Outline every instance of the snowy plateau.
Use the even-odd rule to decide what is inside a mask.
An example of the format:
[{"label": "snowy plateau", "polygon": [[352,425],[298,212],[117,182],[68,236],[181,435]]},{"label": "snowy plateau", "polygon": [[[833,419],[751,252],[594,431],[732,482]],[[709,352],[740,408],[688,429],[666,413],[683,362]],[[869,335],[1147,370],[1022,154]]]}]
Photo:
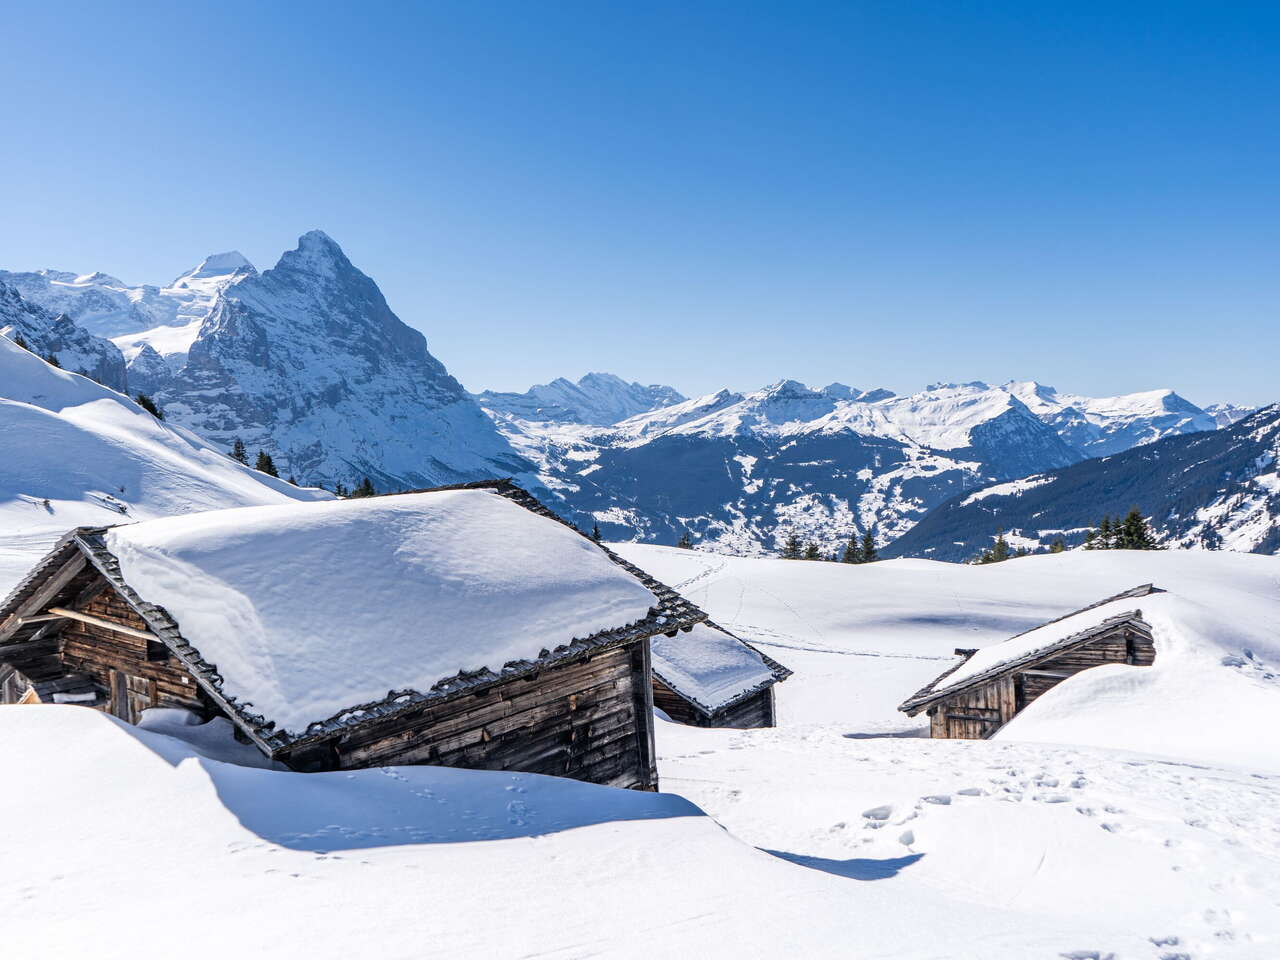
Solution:
[{"label": "snowy plateau", "polygon": [[[787,561],[624,542],[613,548],[795,672],[776,688],[778,726],[753,730],[702,729],[656,720],[660,793],[631,792],[525,773],[405,766],[308,775],[273,768],[220,719],[200,724],[181,711],[146,711],[138,727],[78,705],[0,706],[0,749],[12,789],[0,795],[5,870],[0,878],[5,957],[136,957],[139,909],[152,936],[190,956],[353,957],[848,957],[887,960],[1275,960],[1280,943],[1280,556],[1197,548],[1066,553],[980,566],[914,558],[859,565]],[[865,445],[868,485],[878,465],[975,464],[951,486],[965,510],[1047,495],[1068,471],[1126,465],[1126,474],[1204,462],[1184,496],[1213,508],[1222,469],[1257,488],[1256,524],[1268,523],[1266,492],[1275,493],[1275,407],[1209,432],[1165,393],[1131,400],[1129,426],[1080,402],[1082,444],[1130,430],[1136,447],[1089,461],[1020,397],[1022,386],[946,385],[903,398],[787,383],[753,394],[681,400],[604,378],[535,401],[579,416],[631,415],[607,426],[548,419],[521,433],[506,425],[531,408],[514,400],[492,420],[390,316],[379,294],[322,236],[308,236],[278,267],[223,289],[174,381],[205,373],[233,399],[246,382],[284,389],[257,355],[287,316],[323,344],[320,304],[344,303],[332,335],[345,346],[373,315],[391,354],[330,354],[366,364],[368,390],[390,389],[378,375],[430,371],[435,392],[403,398],[439,412],[462,407],[484,436],[559,483],[536,446],[552,435],[578,473],[659,441],[715,446],[714,471],[763,485],[841,441]],[[274,479],[236,462],[173,416],[161,422],[124,395],[0,339],[0,594],[7,594],[58,537],[74,526],[150,521],[224,508],[255,508],[259,517],[300,501],[331,511],[332,494]],[[1155,638],[1154,666],[1101,666],[1065,679],[988,740],[933,740],[896,706],[956,662],[955,648],[979,649],[1128,588],[1149,582],[1163,590],[1139,601]],[[302,566],[323,576],[327,608],[359,607],[369,588],[337,559]],[[226,409],[170,399],[165,409],[246,428],[253,400],[218,400]],[[1004,476],[981,465],[1010,436],[1046,464],[1020,461]],[[16,295],[7,324],[38,333],[58,317]],[[709,468],[690,453],[687,464],[658,458],[652,468],[696,488]],[[168,569],[178,549],[166,538],[148,540],[130,562]],[[974,496],[989,471],[1001,485]],[[209,934],[191,937],[193,911]]]}]

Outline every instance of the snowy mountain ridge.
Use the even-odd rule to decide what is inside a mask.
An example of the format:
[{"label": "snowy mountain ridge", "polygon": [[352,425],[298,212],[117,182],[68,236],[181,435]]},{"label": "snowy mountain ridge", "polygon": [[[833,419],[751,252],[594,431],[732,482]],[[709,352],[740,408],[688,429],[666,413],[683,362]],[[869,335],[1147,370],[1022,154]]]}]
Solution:
[{"label": "snowy mountain ridge", "polygon": [[0,334],[6,334],[11,338],[21,337],[33,351],[42,356],[53,355],[63,368],[85,374],[114,389],[125,390],[127,385],[126,365],[120,351],[108,340],[91,334],[64,314],[56,316],[37,304],[25,299],[16,288],[0,279]]},{"label": "snowy mountain ridge", "polygon": [[727,390],[670,404],[607,426],[501,417],[498,425],[519,450],[539,464],[539,474],[582,525],[599,525],[610,537],[672,544],[687,529],[695,542],[742,554],[773,553],[789,533],[816,542],[828,553],[840,549],[855,531],[874,529],[882,543],[904,534],[931,509],[961,492],[1073,464],[1105,450],[1153,442],[1165,436],[1217,427],[1214,418],[1167,389],[1104,399],[1065,395],[1034,382],[986,383],[937,383],[905,397],[881,388],[867,392],[839,383],[816,389],[794,380],[783,380],[747,394]]},{"label": "snowy mountain ridge", "polygon": [[419,487],[492,476],[519,476],[529,482],[530,465],[519,457],[469,395],[428,350],[425,337],[394,315],[374,282],[351,264],[337,244],[321,231],[311,231],[267,272],[242,277],[221,290],[181,369],[155,392],[170,418],[229,448],[236,438],[272,453],[280,470],[311,482],[352,484],[367,474],[381,489]]},{"label": "snowy mountain ridge", "polygon": [[565,422],[593,425],[609,425],[638,414],[660,409],[685,400],[684,396],[670,387],[662,385],[643,385],[637,382],[628,382],[612,373],[587,373],[575,383],[562,377],[545,384],[537,384],[524,393],[502,392],[489,390],[473,395],[477,402],[492,415],[514,417],[523,420]]},{"label": "snowy mountain ridge", "polygon": [[1135,505],[1149,515],[1158,539],[1167,546],[1219,548],[1242,552],[1280,553],[1280,406],[1272,404],[1220,430],[1169,437],[1103,458],[1093,459],[1011,483],[988,487],[943,504],[884,552],[890,556],[919,556],[945,560],[967,560],[988,544],[1000,528],[1014,545],[1041,550],[1060,537],[1068,546],[1080,543],[1086,531],[1097,525],[1103,515],[1121,516]]}]

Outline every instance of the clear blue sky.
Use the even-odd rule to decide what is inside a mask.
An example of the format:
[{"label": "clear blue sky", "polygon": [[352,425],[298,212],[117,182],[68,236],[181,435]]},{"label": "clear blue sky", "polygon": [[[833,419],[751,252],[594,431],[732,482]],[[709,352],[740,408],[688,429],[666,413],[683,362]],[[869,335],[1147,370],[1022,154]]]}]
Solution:
[{"label": "clear blue sky", "polygon": [[1109,393],[1171,385],[1198,403],[1280,401],[1280,8],[1273,4],[1090,2],[485,2],[425,4],[26,4],[6,12],[0,80],[7,104],[0,142],[0,267],[105,270],[131,282],[167,281],[208,253],[236,247],[265,269],[308,228],[326,229],[468,388],[513,388],[598,368],[693,393],[791,379],[913,390],[932,380],[1032,378],[1078,392]]}]

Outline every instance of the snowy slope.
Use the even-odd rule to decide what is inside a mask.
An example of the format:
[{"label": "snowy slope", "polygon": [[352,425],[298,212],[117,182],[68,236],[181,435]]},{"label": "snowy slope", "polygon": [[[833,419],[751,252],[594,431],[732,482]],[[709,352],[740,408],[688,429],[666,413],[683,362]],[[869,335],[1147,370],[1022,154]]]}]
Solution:
[{"label": "snowy slope", "polygon": [[299,489],[238,464],[186,430],[156,420],[127,398],[85,378],[52,366],[0,337],[0,528],[6,535],[0,543],[0,594],[4,594],[67,529],[84,524],[108,524],[232,506],[284,503],[328,497],[321,491]]},{"label": "snowy slope", "polygon": [[22,338],[30,349],[42,356],[53,354],[64,369],[81,372],[114,389],[125,390],[127,385],[125,362],[119,350],[108,340],[94,336],[64,314],[56,316],[37,304],[24,298],[16,288],[0,280],[0,335],[7,333],[11,339]]},{"label": "snowy slope", "polygon": [[[152,936],[182,944],[186,956],[379,957],[863,957],[884,960],[1184,960],[1273,960],[1280,937],[1280,773],[1268,730],[1275,726],[1277,579],[1275,558],[1203,553],[1043,556],[982,568],[905,560],[860,566],[737,558],[625,544],[621,551],[708,606],[714,617],[785,654],[798,673],[777,689],[781,726],[767,730],[710,730],[658,722],[661,795],[621,791],[539,776],[420,767],[305,775],[235,766],[211,758],[236,754],[218,731],[167,724],[141,731],[79,707],[0,708],[7,774],[23,788],[0,793],[0,816],[27,826],[6,836],[4,853],[23,868],[0,874],[0,912],[8,919],[5,947],[16,956],[136,956],[137,864],[146,862],[146,911]],[[937,741],[872,734],[913,725],[892,704],[952,661],[950,647],[990,643],[1098,597],[1113,582],[1161,582],[1183,606],[1166,611],[1183,636],[1156,624],[1161,666],[1124,669],[1155,687],[1120,692],[1080,674],[1041,699],[994,741]],[[1230,712],[1181,760],[1122,749],[1171,717],[1148,715],[1178,679],[1196,680],[1208,706],[1243,697],[1259,712],[1242,734]],[[1050,696],[1084,696],[1075,727],[1091,737],[1090,717],[1109,719],[1111,747],[1036,742],[1015,732]],[[1255,644],[1239,664],[1214,658],[1241,643]],[[192,902],[210,935],[190,937]],[[1232,610],[1227,626],[1197,616]]]},{"label": "snowy slope", "polygon": [[118,557],[124,577],[145,601],[164,607],[203,658],[218,665],[225,691],[295,735],[348,709],[384,699],[389,690],[429,691],[438,680],[487,667],[498,673],[508,661],[537,659],[541,651],[643,620],[657,598],[585,536],[487,490],[456,490],[320,503],[261,506],[159,519],[114,528],[107,535],[107,547]]},{"label": "snowy slope", "polygon": [[558,378],[550,383],[535,385],[523,393],[484,391],[473,396],[491,415],[514,417],[522,420],[567,422],[595,425],[608,425],[639,414],[669,406],[687,399],[670,387],[627,382],[610,373],[587,373],[575,383],[564,378]]},{"label": "snowy slope", "polygon": [[989,544],[998,528],[1015,535],[1018,544],[1041,549],[1061,536],[1068,544],[1080,543],[1087,529],[1096,526],[1104,514],[1120,516],[1136,505],[1150,516],[1157,536],[1169,546],[1199,546],[1265,553],[1280,552],[1280,406],[1269,406],[1221,430],[1171,437],[1104,458],[1091,460],[1015,483],[986,488],[942,505],[884,551],[887,556],[924,556],[947,560],[969,559]]},{"label": "snowy slope", "polygon": [[[779,714],[785,723],[839,721],[851,732],[918,730],[926,720],[897,713],[896,705],[955,663],[954,648],[983,648],[1139,584],[1152,583],[1168,592],[1128,601],[1126,609],[1140,608],[1154,631],[1158,659],[1152,668],[1109,667],[1080,673],[1041,698],[997,736],[1012,739],[1042,739],[1110,747],[1280,771],[1280,756],[1271,740],[1250,733],[1260,724],[1280,720],[1280,558],[1211,551],[1113,551],[1034,556],[982,567],[922,560],[894,560],[865,565],[729,557],[671,548],[621,544],[616,551],[689,597],[715,620],[795,669],[795,675],[776,689]],[[833,677],[850,686],[843,695],[832,688]],[[1053,703],[1067,697],[1078,709],[1064,710]]]},{"label": "snowy slope", "polygon": [[421,487],[462,480],[525,474],[530,469],[461,386],[429,352],[423,334],[405,325],[390,309],[373,281],[353,266],[335,242],[319,231],[312,231],[270,271],[243,279],[223,290],[190,350],[186,364],[158,393],[170,418],[227,447],[239,436],[249,447],[269,450],[281,472],[312,482],[356,484],[366,474],[381,488]]}]

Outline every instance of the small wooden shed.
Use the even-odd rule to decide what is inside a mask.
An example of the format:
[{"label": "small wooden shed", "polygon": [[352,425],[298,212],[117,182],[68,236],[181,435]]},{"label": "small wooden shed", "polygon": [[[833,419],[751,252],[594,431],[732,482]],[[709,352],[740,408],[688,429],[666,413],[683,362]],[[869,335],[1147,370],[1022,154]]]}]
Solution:
[{"label": "small wooden shed", "polygon": [[956,649],[960,661],[898,707],[912,717],[925,710],[930,718],[930,735],[935,738],[987,739],[1045,692],[1076,673],[1105,664],[1151,665],[1155,658],[1152,630],[1132,601],[1160,591],[1149,583],[1115,595],[982,650]]},{"label": "small wooden shed", "polygon": [[419,763],[552,774],[622,787],[657,789],[649,638],[690,630],[706,617],[695,605],[570,526],[510,481],[493,481],[374,498],[234,509],[117,526],[73,529],[0,605],[0,702],[84,704],[133,723],[150,706],[182,707],[204,718],[226,716],[242,738],[296,771],[315,771]]},{"label": "small wooden shed", "polygon": [[708,620],[674,636],[655,636],[652,646],[654,704],[676,722],[706,727],[748,728],[771,727],[776,724],[774,686],[791,675],[791,671],[739,637]]}]

